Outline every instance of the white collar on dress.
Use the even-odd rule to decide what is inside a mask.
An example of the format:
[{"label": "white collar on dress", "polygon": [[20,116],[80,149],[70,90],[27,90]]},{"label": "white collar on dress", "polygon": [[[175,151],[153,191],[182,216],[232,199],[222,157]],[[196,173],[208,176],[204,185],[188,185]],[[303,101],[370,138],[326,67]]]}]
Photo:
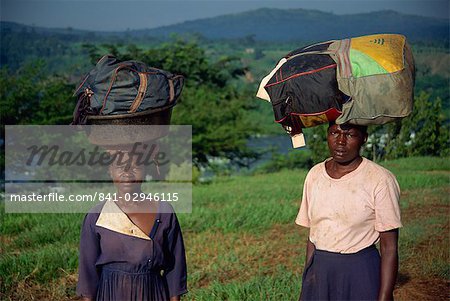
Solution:
[{"label": "white collar on dress", "polygon": [[97,220],[96,225],[97,226],[126,235],[143,239],[147,240],[151,240],[151,238],[132,222],[128,216],[124,213],[114,201],[107,201],[104,205],[99,216]]}]

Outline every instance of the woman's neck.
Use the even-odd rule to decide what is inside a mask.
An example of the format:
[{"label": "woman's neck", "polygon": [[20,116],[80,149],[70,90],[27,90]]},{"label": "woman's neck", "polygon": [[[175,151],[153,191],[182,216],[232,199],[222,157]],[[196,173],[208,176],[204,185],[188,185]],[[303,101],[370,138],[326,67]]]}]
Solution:
[{"label": "woman's neck", "polygon": [[337,179],[338,179],[355,170],[356,170],[361,163],[363,159],[361,156],[360,156],[349,162],[338,162],[333,159],[330,160],[325,163],[325,167],[327,172],[330,177]]},{"label": "woman's neck", "polygon": [[122,210],[126,213],[142,213],[147,212],[152,206],[151,202],[144,197],[144,193],[140,189],[135,191],[126,191],[117,190],[118,204]]}]

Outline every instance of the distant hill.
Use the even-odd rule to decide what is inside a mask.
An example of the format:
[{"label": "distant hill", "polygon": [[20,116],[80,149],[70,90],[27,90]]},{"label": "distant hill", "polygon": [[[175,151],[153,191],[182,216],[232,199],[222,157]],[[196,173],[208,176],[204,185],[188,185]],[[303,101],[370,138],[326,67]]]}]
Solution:
[{"label": "distant hill", "polygon": [[361,14],[341,15],[314,10],[296,9],[287,10],[270,8],[259,9],[235,14],[229,14],[211,18],[200,19],[151,29],[133,30],[110,32],[90,30],[80,30],[72,28],[48,28],[24,25],[12,22],[1,22],[1,34],[16,33],[34,33],[42,35],[56,35],[71,39],[81,39],[85,41],[100,39],[106,39],[114,37],[125,39],[157,37],[155,38],[164,38],[174,33],[181,34],[199,34],[209,39],[232,39],[250,37],[260,41],[277,41],[281,42],[298,41],[315,41],[331,39],[337,39],[375,33],[400,33],[406,35],[410,41],[430,41],[444,43],[449,43],[449,20],[403,14],[389,10]]},{"label": "distant hill", "polygon": [[[277,47],[276,43],[285,44],[292,42],[296,45],[303,45],[307,43],[377,33],[401,33],[407,36],[408,40],[413,43],[423,43],[427,46],[448,49],[449,41],[449,20],[401,14],[393,11],[381,11],[363,14],[341,15],[313,10],[296,9],[286,10],[265,8],[236,14],[230,14],[211,18],[195,20],[158,28],[138,30],[128,30],[120,32],[110,32],[90,30],[81,30],[74,28],[49,28],[25,25],[12,22],[0,22],[0,66],[6,65],[12,69],[16,69],[28,59],[46,58],[50,70],[65,70],[69,66],[61,65],[60,61],[77,61],[85,61],[89,51],[81,46],[85,43],[100,45],[105,44],[126,45],[132,43],[136,45],[157,45],[173,33],[188,37],[193,36],[202,44],[213,43],[219,40],[226,39],[239,45],[252,45],[256,42],[266,43],[265,49],[270,45]],[[440,61],[436,60],[438,66],[444,66]]]},{"label": "distant hill", "polygon": [[312,41],[343,38],[375,33],[400,33],[406,35],[411,41],[449,41],[449,20],[403,14],[388,10],[361,14],[341,15],[314,10],[295,9],[286,10],[269,8],[263,8],[255,10],[236,14],[230,14],[211,18],[201,19],[153,29],[131,31],[134,35],[144,34],[152,36],[167,36],[172,33],[198,33],[210,39],[229,39],[253,36],[256,40],[273,41]]},{"label": "distant hill", "polygon": [[96,37],[106,37],[114,35],[124,35],[125,32],[102,31],[88,30],[84,30],[76,29],[71,27],[61,28],[50,28],[35,26],[26,25],[14,22],[1,21],[0,24],[2,34],[18,33],[27,34],[38,34],[42,36],[56,35],[63,37],[63,36],[68,37],[68,36],[88,38],[93,35]]}]

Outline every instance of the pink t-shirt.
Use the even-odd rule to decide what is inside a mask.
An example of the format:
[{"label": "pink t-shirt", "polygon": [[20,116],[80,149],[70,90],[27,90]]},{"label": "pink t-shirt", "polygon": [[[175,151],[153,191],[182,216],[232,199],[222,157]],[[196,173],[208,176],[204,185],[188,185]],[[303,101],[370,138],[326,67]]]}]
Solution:
[{"label": "pink t-shirt", "polygon": [[340,253],[354,253],[375,243],[379,240],[379,233],[401,227],[399,202],[400,190],[398,183],[394,175],[386,169],[367,159],[364,157],[357,169],[339,179],[331,178],[326,171],[324,162],[318,164],[310,170],[305,180],[302,201],[296,221],[297,224],[310,228],[309,238],[317,249]]}]

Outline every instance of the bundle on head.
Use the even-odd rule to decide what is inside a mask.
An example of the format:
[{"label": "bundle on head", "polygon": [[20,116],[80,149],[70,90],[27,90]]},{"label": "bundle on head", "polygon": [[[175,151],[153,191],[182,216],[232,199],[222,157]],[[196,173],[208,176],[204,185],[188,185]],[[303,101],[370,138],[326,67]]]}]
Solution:
[{"label": "bundle on head", "polygon": [[157,139],[167,134],[168,129],[161,127],[141,127],[139,126],[164,125],[170,125],[172,108],[176,105],[182,91],[184,80],[183,76],[174,74],[160,69],[150,67],[140,61],[121,61],[110,55],[105,55],[98,62],[94,69],[90,71],[79,85],[74,94],[78,99],[72,124],[77,125],[88,125],[85,129],[91,142],[95,144],[103,145],[124,144]]},{"label": "bundle on head", "polygon": [[272,103],[276,123],[280,123],[292,136],[301,133],[302,128],[314,126],[332,121],[342,124],[347,122],[360,125],[383,124],[410,115],[412,108],[415,73],[413,56],[404,36],[396,34],[380,34],[368,36],[324,42],[312,45],[293,51],[281,59],[277,65],[261,82],[257,96]]},{"label": "bundle on head", "polygon": [[[79,99],[74,112],[74,118],[72,124],[109,124],[113,123],[120,124],[146,124],[153,118],[157,118],[152,124],[168,124],[170,120],[170,110],[176,103],[181,93],[183,85],[183,77],[166,71],[150,67],[140,61],[121,61],[110,55],[105,55],[98,62],[94,69],[89,72],[73,94]],[[153,115],[150,119],[147,115]],[[165,115],[163,119],[159,118]]]}]

